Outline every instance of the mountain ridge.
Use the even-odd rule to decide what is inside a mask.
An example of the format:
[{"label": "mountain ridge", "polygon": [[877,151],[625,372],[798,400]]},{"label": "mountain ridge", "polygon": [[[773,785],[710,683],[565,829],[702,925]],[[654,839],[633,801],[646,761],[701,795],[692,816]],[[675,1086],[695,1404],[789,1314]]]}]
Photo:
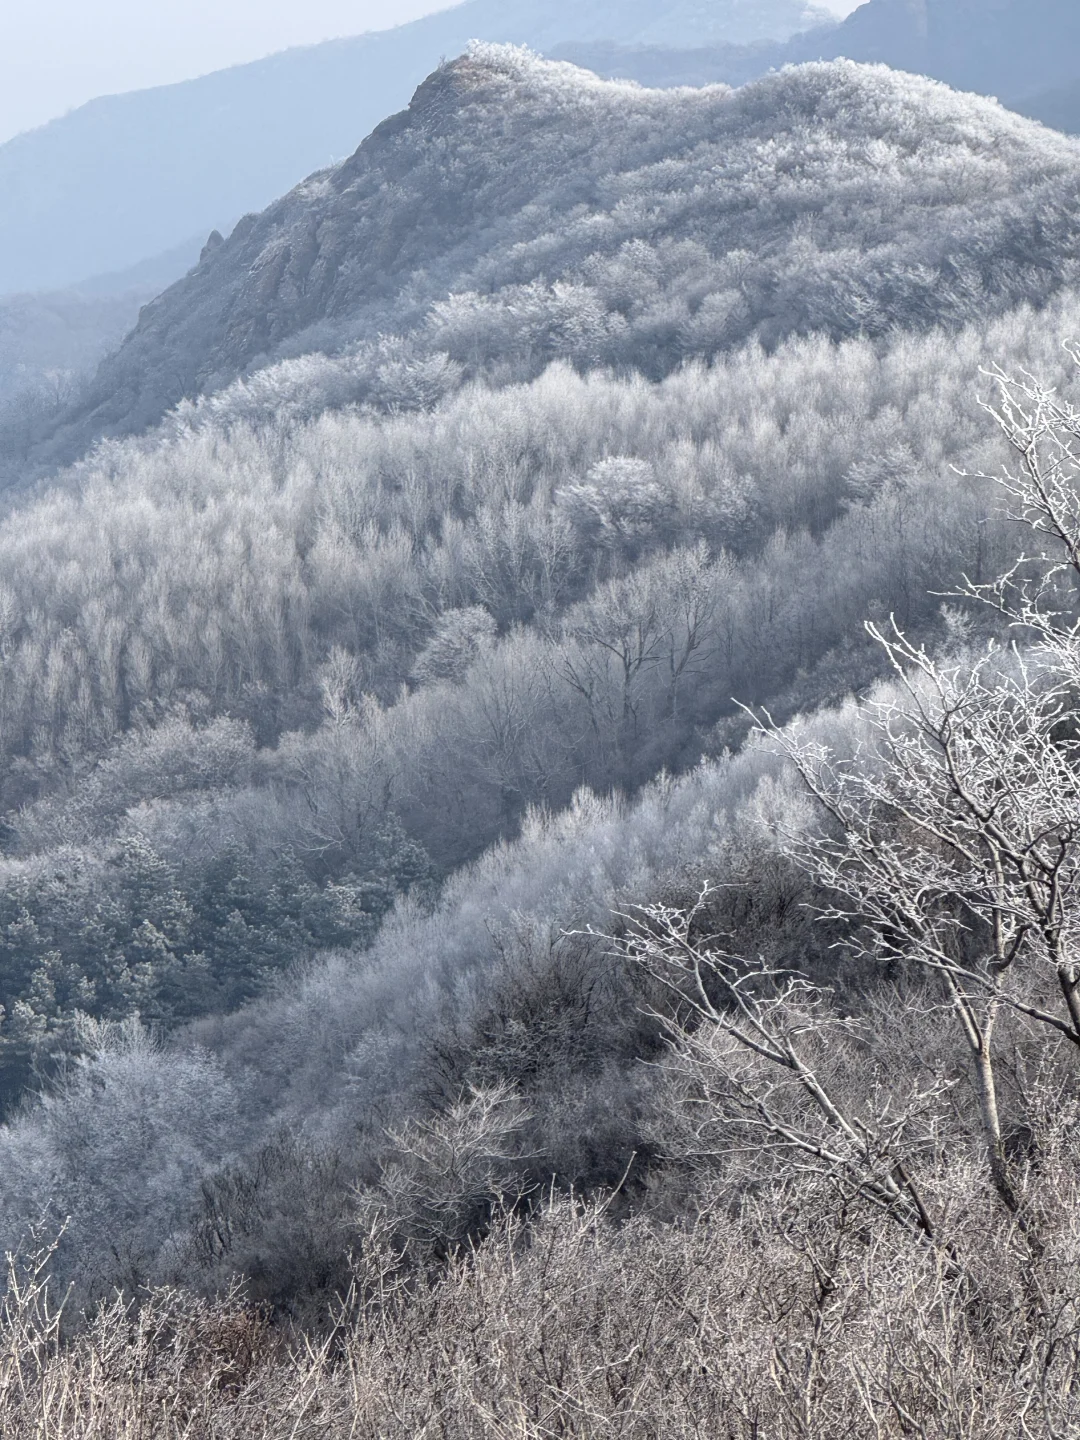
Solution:
[{"label": "mountain ridge", "polygon": [[782,35],[821,17],[805,0],[728,0],[708,7],[682,0],[616,0],[588,7],[573,6],[566,0],[470,0],[395,29],[298,49],[177,85],[98,99],[59,120],[0,145],[0,293],[69,287],[91,275],[124,269],[213,228],[227,228],[240,214],[262,208],[312,171],[350,154],[375,124],[407,103],[411,93],[444,57],[460,53],[470,40],[511,41],[544,49],[565,41],[678,39],[688,43]]},{"label": "mountain ridge", "polygon": [[[649,246],[696,245],[674,264],[700,270],[686,315],[646,323],[671,336],[657,374],[683,353],[822,326],[835,334],[882,331],[914,314],[922,325],[965,314],[967,290],[1034,302],[1060,285],[1080,182],[1080,148],[984,99],[958,95],[935,83],[846,62],[804,66],[738,90],[658,91],[601,81],[583,71],[507,48],[483,47],[439,70],[420,87],[409,109],[379,125],[350,160],[310,178],[258,216],[249,216],[186,277],[149,304],[119,352],[104,362],[81,409],[70,414],[48,452],[54,461],[74,457],[94,436],[143,430],[180,401],[206,394],[277,358],[374,342],[380,334],[414,335],[423,355],[443,351],[468,368],[471,354],[460,325],[504,325],[522,335],[522,306],[548,307],[541,353],[574,355],[549,333],[600,304],[595,337],[579,352],[583,360],[621,364],[618,331],[636,301],[618,299],[620,282],[604,279],[614,264],[639,268],[627,295],[648,291]],[[715,340],[682,341],[719,302],[708,295],[724,294]],[[578,316],[556,321],[559,285],[570,285]],[[852,261],[849,251],[864,240],[877,259]],[[737,286],[722,278],[745,251]],[[926,188],[915,155],[936,178]]]}]

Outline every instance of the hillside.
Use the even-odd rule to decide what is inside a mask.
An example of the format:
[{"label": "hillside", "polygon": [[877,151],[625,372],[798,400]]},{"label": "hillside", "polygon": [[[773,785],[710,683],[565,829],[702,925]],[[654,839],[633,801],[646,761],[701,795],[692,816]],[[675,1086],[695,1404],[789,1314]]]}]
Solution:
[{"label": "hillside", "polygon": [[701,1440],[1053,1440],[1080,1433],[1080,520],[1080,144],[977,96],[877,65],[815,61],[730,88],[647,90],[497,45],[440,66],[353,154],[206,244],[194,270],[153,302],[79,403],[24,424],[0,515],[0,1252],[0,1433],[72,1440],[417,1440]]},{"label": "hillside", "polygon": [[[765,343],[819,328],[835,336],[952,322],[1051,294],[1074,265],[1080,153],[1074,144],[979,99],[920,80],[842,62],[785,72],[739,90],[649,91],[597,81],[586,73],[509,50],[481,50],[436,72],[418,91],[409,109],[378,127],[351,159],[312,178],[208,250],[198,268],[145,309],[135,330],[100,370],[85,402],[39,450],[39,463],[75,457],[95,435],[138,432],[180,401],[218,389],[257,364],[307,350],[349,351],[360,377],[386,359],[387,335],[398,335],[397,363],[450,361],[472,374],[496,360],[524,376],[558,355],[585,364],[630,362],[658,376],[695,353],[707,355],[756,335]],[[345,386],[354,399],[364,397],[363,378]]]},{"label": "hillside", "polygon": [[687,0],[614,0],[583,7],[560,0],[470,0],[397,29],[297,50],[174,86],[96,100],[61,119],[0,146],[0,293],[66,288],[93,275],[127,268],[216,228],[226,230],[245,212],[259,210],[311,172],[348,155],[377,122],[406,104],[412,91],[443,57],[460,53],[472,39],[523,43],[542,50],[563,42],[607,39],[620,43],[699,44],[786,36],[817,18],[804,0],[729,0],[704,6]]}]

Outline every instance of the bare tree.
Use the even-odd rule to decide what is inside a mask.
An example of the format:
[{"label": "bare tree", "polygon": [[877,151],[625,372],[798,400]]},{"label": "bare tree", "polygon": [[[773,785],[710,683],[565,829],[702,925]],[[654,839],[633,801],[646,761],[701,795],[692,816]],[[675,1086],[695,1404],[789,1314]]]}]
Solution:
[{"label": "bare tree", "polygon": [[[689,1136],[682,1142],[688,1158],[698,1162],[747,1155],[778,1158],[783,1171],[823,1175],[847,1194],[865,1198],[911,1231],[934,1241],[936,1230],[908,1162],[921,1118],[933,1108],[949,1082],[939,1079],[921,1092],[916,1084],[904,1095],[875,1073],[875,1063],[865,1054],[860,1022],[839,1012],[829,992],[796,972],[742,959],[725,949],[723,936],[704,933],[713,889],[705,887],[689,911],[656,903],[627,916],[628,932],[619,945],[624,955],[645,970],[673,999],[672,1006],[654,1011],[673,1043],[669,1068],[686,1083],[683,1113],[689,1117]],[[861,1076],[861,1093],[849,1083],[852,1070]],[[851,1065],[852,1051],[863,1048],[863,1056]]]},{"label": "bare tree", "polygon": [[[1024,528],[1034,545],[1030,552],[1025,549],[1003,575],[986,585],[966,580],[959,594],[991,607],[1063,677],[1077,684],[1080,676],[1080,411],[1029,374],[1014,378],[996,368],[987,373],[996,390],[996,400],[982,402],[1018,460],[1016,467],[1004,466],[997,475],[977,477],[992,481],[1006,497],[1005,515],[1009,521]],[[1080,346],[1071,346],[1070,355],[1080,367]]]},{"label": "bare tree", "polygon": [[817,801],[826,823],[787,838],[791,850],[832,897],[822,912],[852,927],[853,945],[877,959],[912,961],[940,979],[970,1055],[990,1171],[997,1194],[1015,1212],[1020,1203],[1007,1166],[995,1070],[995,1029],[1004,1007],[1024,1015],[1053,1039],[1080,1050],[1080,772],[1080,619],[1076,618],[1080,573],[1080,415],[1030,378],[1016,381],[994,371],[999,403],[987,406],[1021,460],[996,478],[1009,500],[1009,516],[1036,538],[1038,547],[988,586],[965,581],[959,594],[995,609],[1013,631],[1008,647],[993,641],[977,654],[966,644],[948,661],[936,657],[896,627],[866,627],[891,662],[895,682],[858,706],[859,740],[849,755],[768,722],[766,728]]},{"label": "bare tree", "polygon": [[519,1196],[521,1163],[526,1158],[521,1136],[531,1116],[513,1088],[504,1082],[489,1086],[471,1087],[443,1110],[429,1117],[413,1119],[388,1132],[389,1155],[383,1162],[378,1186],[359,1195],[359,1213],[364,1229],[374,1224],[397,1235],[400,1242],[431,1248],[444,1254],[482,1233],[496,1206],[505,1199],[512,1203]]}]

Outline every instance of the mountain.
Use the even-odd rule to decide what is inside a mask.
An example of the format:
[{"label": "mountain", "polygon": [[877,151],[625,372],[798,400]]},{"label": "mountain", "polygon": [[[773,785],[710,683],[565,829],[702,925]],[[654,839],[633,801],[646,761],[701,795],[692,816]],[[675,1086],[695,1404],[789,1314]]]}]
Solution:
[{"label": "mountain", "polygon": [[69,383],[93,370],[104,355],[120,342],[136,322],[140,308],[198,259],[201,241],[174,250],[122,272],[91,278],[71,290],[0,296],[0,404],[25,391],[38,392],[43,384],[60,394]]},{"label": "mountain", "polygon": [[1080,78],[1069,83],[1026,96],[1015,103],[1014,108],[1020,112],[1048,126],[1072,134],[1080,133]]},{"label": "mountain", "polygon": [[557,45],[547,52],[548,58],[564,61],[589,70],[602,78],[630,80],[649,88],[701,87],[714,84],[742,85],[788,63],[785,49],[769,41],[746,45],[724,44],[686,47],[671,45],[622,45],[602,40],[590,42],[570,42]]},{"label": "mountain", "polygon": [[697,45],[785,37],[822,16],[803,0],[661,0],[611,0],[584,7],[565,0],[472,0],[393,30],[291,51],[182,84],[96,100],[62,118],[0,146],[0,293],[65,288],[98,273],[122,270],[216,228],[226,231],[241,214],[261,208],[312,171],[345,157],[375,124],[404,105],[412,91],[443,57],[460,53],[470,40],[509,41],[543,49],[569,41]]},{"label": "mountain", "polygon": [[143,310],[137,328],[99,371],[84,405],[70,413],[48,452],[54,460],[76,456],[94,436],[143,430],[178,402],[214,391],[271,360],[316,351],[347,353],[360,370],[398,335],[402,362],[439,358],[472,374],[514,355],[521,375],[561,355],[580,364],[626,364],[662,375],[692,354],[708,354],[755,336],[769,345],[790,333],[887,333],[892,327],[955,323],[1023,301],[1044,302],[1080,258],[1080,148],[978,97],[958,95],[935,83],[849,62],[810,65],[765,78],[739,90],[661,91],[628,87],[509,48],[479,48],[431,75],[405,111],[380,125],[347,162],[314,176],[261,214],[244,218],[226,241],[216,236],[193,271]]},{"label": "mountain", "polygon": [[798,59],[844,55],[857,60],[876,61],[939,78],[954,87],[1014,100],[1080,76],[1080,9],[1070,0],[868,0],[819,44],[796,40],[791,47]]},{"label": "mountain", "polygon": [[[1009,510],[1045,516],[1080,390],[1070,338],[1080,334],[1080,144],[979,97],[885,67],[838,59],[788,68],[737,89],[643,90],[508,47],[479,46],[434,73],[354,154],[204,245],[194,270],[154,302],[61,429],[23,427],[38,466],[81,457],[46,484],[7,490],[0,519],[0,1249],[14,1256],[0,1327],[21,1383],[0,1388],[0,1434],[83,1436],[72,1416],[102,1416],[97,1434],[161,1434],[163,1414],[195,1433],[286,1439],[308,1420],[331,1440],[419,1435],[808,1436],[943,1434],[961,1406],[968,1435],[1078,1434],[1075,1345],[1080,1088],[1062,946],[1076,930],[1075,896],[1048,933],[1046,886],[1032,899],[1028,857],[1065,884],[1078,867],[1075,672],[1056,615],[1029,665],[1023,631],[975,596],[1046,595]],[[1004,895],[1014,929],[1005,974],[994,943]],[[745,705],[791,725],[772,740],[754,736]],[[964,992],[960,1016],[940,989],[942,956]],[[826,1358],[809,1396],[801,1356]],[[1000,1054],[1001,1127],[989,1084]],[[881,649],[886,616],[907,638]]]},{"label": "mountain", "polygon": [[780,44],[685,46],[567,42],[556,54],[606,75],[637,79],[646,84],[740,83],[783,65],[843,57],[931,76],[957,88],[994,96],[1051,124],[1076,113],[1049,97],[1044,103],[1035,98],[1080,80],[1080,9],[1070,0],[868,0],[837,25],[798,35]]},{"label": "mountain", "polygon": [[107,351],[119,343],[135,321],[141,305],[152,297],[153,292],[135,291],[127,294],[89,297],[72,292],[0,298],[0,405],[23,391],[35,391],[51,383],[56,393],[62,393],[67,379],[94,367]]}]

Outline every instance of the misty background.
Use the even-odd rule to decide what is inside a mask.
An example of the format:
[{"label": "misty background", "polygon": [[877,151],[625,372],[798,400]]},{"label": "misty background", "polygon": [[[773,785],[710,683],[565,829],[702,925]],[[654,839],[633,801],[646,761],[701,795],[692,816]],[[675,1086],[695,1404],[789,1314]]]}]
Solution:
[{"label": "misty background", "polygon": [[[98,0],[93,5],[76,0],[43,0],[33,6],[11,6],[5,16],[0,61],[0,143],[60,116],[94,98],[183,81],[287,49],[400,25],[430,13],[453,8],[443,0],[311,0],[300,6],[289,0],[160,0],[150,7],[139,0]],[[821,0],[821,7],[840,17],[855,9],[855,0]]]}]

